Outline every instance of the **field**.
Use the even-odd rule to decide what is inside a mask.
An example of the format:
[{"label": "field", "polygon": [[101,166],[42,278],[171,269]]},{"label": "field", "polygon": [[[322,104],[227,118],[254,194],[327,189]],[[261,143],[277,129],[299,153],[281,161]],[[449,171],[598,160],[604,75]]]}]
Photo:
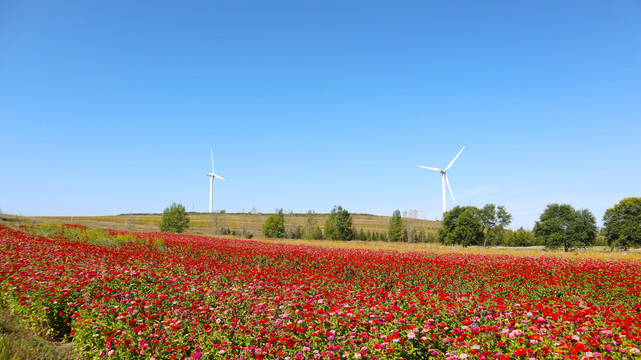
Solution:
[{"label": "field", "polygon": [[561,256],[518,254],[475,254],[461,250],[409,251],[327,247],[170,234],[103,231],[70,225],[0,225],[0,288],[2,305],[48,339],[71,344],[82,359],[338,359],[348,358],[379,359],[581,359],[586,358],[625,359],[638,358],[641,345],[641,262],[627,259],[597,259],[586,256]]},{"label": "field", "polygon": [[[189,213],[190,220],[190,227],[187,231],[188,234],[206,235],[218,235],[217,229],[228,228],[240,234],[243,230],[252,233],[254,237],[260,237],[262,227],[269,214],[249,213]],[[150,232],[158,230],[162,214],[124,214],[111,216],[73,217],[73,223],[95,228],[117,230],[140,231]],[[390,217],[365,214],[352,214],[354,228],[359,232],[361,228],[366,232],[386,232],[388,228]],[[440,222],[413,218],[404,218],[409,230],[414,228],[418,231],[434,232],[441,227]],[[306,214],[285,214],[285,222],[288,233],[298,226],[304,227],[307,221]],[[28,219],[38,222],[70,223],[72,219],[68,217],[33,217]],[[317,225],[322,229],[329,214],[316,214]],[[8,218],[12,215],[3,215]]]}]

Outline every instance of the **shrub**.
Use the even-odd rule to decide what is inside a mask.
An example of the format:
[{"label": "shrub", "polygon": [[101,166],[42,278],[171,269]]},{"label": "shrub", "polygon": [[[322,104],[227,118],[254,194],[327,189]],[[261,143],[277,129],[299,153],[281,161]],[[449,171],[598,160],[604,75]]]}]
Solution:
[{"label": "shrub", "polygon": [[190,219],[185,210],[185,207],[181,204],[176,204],[174,201],[171,206],[167,207],[163,212],[162,221],[161,219],[160,228],[160,232],[181,233],[185,231],[189,226]]},{"label": "shrub", "polygon": [[353,240],[355,237],[355,232],[352,227],[352,218],[351,214],[340,206],[334,206],[326,222],[325,229],[325,238],[332,240]]},{"label": "shrub", "polygon": [[264,224],[262,229],[264,236],[271,238],[285,238],[286,236],[284,215],[282,209],[279,209],[277,213],[269,215]]}]

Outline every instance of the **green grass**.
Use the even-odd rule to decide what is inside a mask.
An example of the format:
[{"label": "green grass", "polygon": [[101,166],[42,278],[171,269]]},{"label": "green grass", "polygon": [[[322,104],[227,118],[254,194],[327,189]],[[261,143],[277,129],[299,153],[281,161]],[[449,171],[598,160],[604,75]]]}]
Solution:
[{"label": "green grass", "polygon": [[74,354],[71,343],[53,343],[45,340],[37,335],[22,322],[12,315],[9,310],[0,303],[0,360],[20,360],[24,359],[43,360],[68,360],[78,358]]}]

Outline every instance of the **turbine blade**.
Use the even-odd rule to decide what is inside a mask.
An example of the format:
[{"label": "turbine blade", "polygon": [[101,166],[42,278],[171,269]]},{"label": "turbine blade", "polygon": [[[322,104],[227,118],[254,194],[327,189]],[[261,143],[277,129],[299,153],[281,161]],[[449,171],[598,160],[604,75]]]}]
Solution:
[{"label": "turbine blade", "polygon": [[222,180],[227,180],[223,178],[222,177],[215,174],[214,173],[214,177],[218,178]]},{"label": "turbine blade", "polygon": [[452,165],[459,156],[464,149],[465,147],[464,145],[463,147],[451,162],[445,169],[446,172]]},{"label": "turbine blade", "polygon": [[451,187],[448,179],[447,175],[444,175],[445,180],[447,184],[450,194],[452,198],[453,202],[455,202],[455,201]]},{"label": "turbine blade", "polygon": [[440,173],[441,169],[429,167],[423,166],[418,166],[418,167],[427,169],[437,171],[439,171]]},{"label": "turbine blade", "polygon": [[210,147],[210,151],[212,163],[212,174],[214,171],[214,164],[213,155],[213,151]]}]

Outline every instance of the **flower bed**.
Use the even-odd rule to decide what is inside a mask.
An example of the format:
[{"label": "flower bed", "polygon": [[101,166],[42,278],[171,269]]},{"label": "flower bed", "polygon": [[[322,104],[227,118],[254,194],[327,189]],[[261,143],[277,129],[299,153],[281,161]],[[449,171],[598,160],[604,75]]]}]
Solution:
[{"label": "flower bed", "polygon": [[103,243],[60,235],[35,236],[32,228],[14,229],[0,226],[0,298],[8,307],[56,340],[72,338],[77,351],[87,358],[148,359],[331,359],[352,358],[375,359],[508,359],[605,358],[618,359],[638,357],[641,340],[641,268],[640,262],[485,255],[413,253],[348,249],[332,249],[159,233],[148,234],[107,232],[105,236],[129,240]]}]

